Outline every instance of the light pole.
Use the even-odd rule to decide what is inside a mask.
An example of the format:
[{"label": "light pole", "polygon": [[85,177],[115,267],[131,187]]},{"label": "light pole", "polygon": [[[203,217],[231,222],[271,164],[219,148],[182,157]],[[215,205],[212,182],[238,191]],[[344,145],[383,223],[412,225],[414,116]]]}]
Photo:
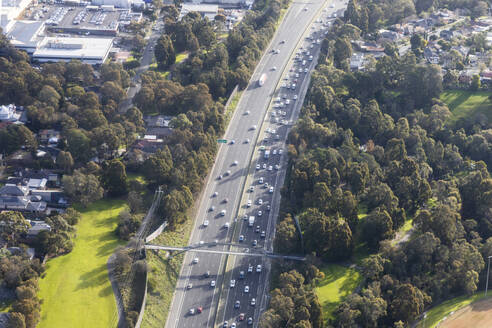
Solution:
[{"label": "light pole", "polygon": [[489,280],[490,264],[490,260],[492,257],[492,256],[488,256],[488,267],[487,272],[486,285],[484,297],[485,296],[487,295],[488,285]]},{"label": "light pole", "polygon": [[425,328],[425,323],[427,315],[427,312],[425,312],[423,318],[423,328]]}]

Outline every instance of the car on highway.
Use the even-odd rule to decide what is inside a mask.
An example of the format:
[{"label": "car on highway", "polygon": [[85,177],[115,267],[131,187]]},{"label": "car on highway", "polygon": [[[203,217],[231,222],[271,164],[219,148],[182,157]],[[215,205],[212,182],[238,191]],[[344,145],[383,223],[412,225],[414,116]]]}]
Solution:
[{"label": "car on highway", "polygon": [[224,174],[224,176],[229,176],[231,173],[230,169],[229,171],[228,169]]},{"label": "car on highway", "polygon": [[249,317],[247,321],[248,326],[249,325],[252,325],[253,324],[253,320],[252,317]]},{"label": "car on highway", "polygon": [[250,306],[255,306],[256,304],[256,299],[254,298],[252,298],[250,304],[252,305]]},{"label": "car on highway", "polygon": [[250,130],[255,130],[258,128],[256,127],[258,126],[254,125],[252,126],[251,126]]},{"label": "car on highway", "polygon": [[274,188],[272,185],[269,190],[269,193],[273,193],[274,192]]},{"label": "car on highway", "polygon": [[264,188],[268,188],[269,187],[269,183],[267,182],[265,182],[264,187]]},{"label": "car on highway", "polygon": [[229,199],[228,201],[228,198],[224,198],[222,201],[222,203],[228,203]]},{"label": "car on highway", "polygon": [[202,313],[203,311],[203,309],[200,305],[197,309],[197,313]]},{"label": "car on highway", "polygon": [[280,168],[280,167],[277,163],[275,166],[276,171],[277,170],[281,169]]},{"label": "car on highway", "polygon": [[244,292],[247,293],[249,293],[249,287],[247,284],[244,288]]},{"label": "car on highway", "polygon": [[192,315],[196,314],[195,313],[195,309],[193,308],[192,308],[189,310],[189,314]]},{"label": "car on highway", "polygon": [[239,238],[239,242],[243,242],[245,239],[244,235],[240,235]]},{"label": "car on highway", "polygon": [[261,198],[258,200],[258,204],[261,205],[263,204],[263,200]]},{"label": "car on highway", "polygon": [[298,99],[298,96],[296,95],[294,95],[293,98],[294,101]]},{"label": "car on highway", "polygon": [[304,71],[304,73],[307,73],[308,72],[308,68],[305,68]]},{"label": "car on highway", "polygon": [[243,313],[241,313],[238,318],[239,321],[244,321],[245,317],[245,314]]},{"label": "car on highway", "polygon": [[193,264],[198,264],[199,262],[199,258],[197,257],[196,256],[193,260]]},{"label": "car on highway", "polygon": [[244,112],[244,115],[249,115],[250,113],[250,111],[248,110]]},{"label": "car on highway", "polygon": [[234,321],[231,325],[231,328],[236,328],[236,324]]},{"label": "car on highway", "polygon": [[276,66],[274,66],[270,69],[273,71],[276,71],[277,70]]},{"label": "car on highway", "polygon": [[260,226],[257,226],[255,229],[255,233],[259,233],[260,231]]},{"label": "car on highway", "polygon": [[232,166],[237,166],[238,165],[238,161],[236,159],[234,162],[233,160]]},{"label": "car on highway", "polygon": [[250,273],[254,272],[253,271],[253,267],[254,266],[250,265],[249,264],[247,272]]},{"label": "car on highway", "polygon": [[262,231],[260,235],[261,238],[265,238],[266,236],[266,232],[264,231]]},{"label": "car on highway", "polygon": [[280,44],[285,44],[285,42],[287,41],[284,40],[280,41]]},{"label": "car on highway", "polygon": [[226,222],[223,227],[226,229],[229,229],[230,225],[230,223],[228,222]]},{"label": "car on highway", "polygon": [[217,286],[216,285],[216,281],[214,280],[213,280],[210,282],[210,286],[213,287]]},{"label": "car on highway", "polygon": [[187,289],[192,289],[193,285],[194,284],[190,283],[187,285]]},{"label": "car on highway", "polygon": [[230,279],[230,287],[233,288],[235,287],[236,282],[233,278],[231,281]]},{"label": "car on highway", "polygon": [[238,300],[236,300],[234,306],[234,308],[238,309],[239,307],[240,309],[240,301]]},{"label": "car on highway", "polygon": [[271,210],[271,206],[269,205],[267,205],[266,210],[269,211]]},{"label": "car on highway", "polygon": [[220,213],[221,216],[225,216],[226,212],[225,208],[224,211],[223,209]]},{"label": "car on highway", "polygon": [[261,217],[262,215],[262,211],[260,211],[262,210],[258,211],[257,216]]},{"label": "car on highway", "polygon": [[283,152],[283,149],[279,149],[278,153],[279,153],[280,156]]},{"label": "car on highway", "polygon": [[240,271],[239,275],[239,279],[244,279],[245,275],[245,272],[244,271]]},{"label": "car on highway", "polygon": [[256,272],[259,273],[262,271],[262,265],[258,264],[256,268]]},{"label": "car on highway", "polygon": [[268,171],[272,171],[273,169],[274,168],[270,165],[269,167],[268,165]]},{"label": "car on highway", "polygon": [[222,327],[224,328],[228,328],[228,323],[229,322],[225,321]]},{"label": "car on highway", "polygon": [[277,150],[275,148],[272,152],[272,155],[276,155],[277,154]]},{"label": "car on highway", "polygon": [[235,144],[235,140],[233,138],[230,142],[230,144]]},{"label": "car on highway", "polygon": [[262,168],[265,169],[267,168],[267,164],[265,163],[263,163]]},{"label": "car on highway", "polygon": [[209,278],[210,276],[210,271],[206,271],[204,274],[204,278]]},{"label": "car on highway", "polygon": [[248,138],[246,139],[245,139],[244,143],[248,144],[250,141],[250,139]]},{"label": "car on highway", "polygon": [[252,245],[252,246],[256,247],[254,246],[257,246],[258,243],[257,240],[253,240]]},{"label": "car on highway", "polygon": [[259,184],[263,184],[264,181],[263,177],[260,177],[259,180]]},{"label": "car on highway", "polygon": [[249,192],[254,192],[254,186],[250,186],[249,188]]},{"label": "car on highway", "polygon": [[208,220],[204,220],[203,225],[205,227],[207,227],[209,225],[209,221]]},{"label": "car on highway", "polygon": [[218,192],[216,190],[213,194],[213,197],[217,197],[218,196]]},{"label": "car on highway", "polygon": [[247,207],[251,207],[252,203],[251,199],[250,201],[249,199],[247,202]]}]

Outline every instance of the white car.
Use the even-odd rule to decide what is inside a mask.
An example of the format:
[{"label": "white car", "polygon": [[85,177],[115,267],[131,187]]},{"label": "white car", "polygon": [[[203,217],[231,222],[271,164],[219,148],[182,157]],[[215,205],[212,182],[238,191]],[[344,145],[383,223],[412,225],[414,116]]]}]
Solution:
[{"label": "white car", "polygon": [[274,168],[270,165],[269,167],[268,165],[268,171],[272,171],[273,169]]},{"label": "white car", "polygon": [[193,260],[193,264],[198,264],[199,262],[199,258],[197,257],[196,256]]},{"label": "white car", "polygon": [[216,281],[214,280],[213,280],[210,282],[210,286],[213,287],[217,286],[216,285]]},{"label": "white car", "polygon": [[272,152],[273,155],[276,155],[277,154],[277,150],[275,148]]},{"label": "white car", "polygon": [[230,287],[233,288],[235,287],[236,282],[233,278],[230,282]]},{"label": "white car", "polygon": [[224,211],[223,209],[220,213],[221,216],[225,216],[226,212],[225,208]]},{"label": "white car", "polygon": [[258,128],[256,127],[258,126],[254,125],[249,129],[251,130],[255,130]]},{"label": "white car", "polygon": [[251,207],[252,203],[251,199],[250,201],[249,199],[247,202],[247,207]]},{"label": "white car", "polygon": [[270,69],[273,71],[276,71],[277,70],[276,66],[274,66]]},{"label": "white car", "polygon": [[245,139],[244,143],[248,144],[250,141],[250,139],[248,138],[246,139]]},{"label": "white car", "polygon": [[286,105],[289,105],[290,104],[290,100],[288,98],[285,102]]},{"label": "white car", "polygon": [[249,191],[250,192],[254,192],[254,186],[250,186]]},{"label": "white car", "polygon": [[224,225],[225,230],[226,229],[229,229],[230,225],[229,221],[228,223],[227,221]]},{"label": "white car", "polygon": [[257,265],[256,270],[257,273],[260,273],[262,270],[262,266],[261,265]]},{"label": "white car", "polygon": [[256,300],[257,299],[253,298],[251,300],[251,306],[255,306],[256,304]]},{"label": "white car", "polygon": [[193,308],[192,308],[189,310],[189,314],[192,315],[196,314],[195,313],[195,309]]},{"label": "white car", "polygon": [[280,156],[283,152],[283,149],[279,149],[278,153],[279,153]]},{"label": "white car", "polygon": [[263,177],[260,177],[259,180],[259,184],[263,184],[264,182],[264,181]]},{"label": "white car", "polygon": [[260,211],[262,210],[258,211],[257,216],[261,217],[262,215],[262,211]]},{"label": "white car", "polygon": [[265,162],[262,166],[263,169],[266,169],[267,167],[266,163]]},{"label": "white car", "polygon": [[217,191],[213,193],[213,197],[217,197],[218,196],[218,192]]},{"label": "white car", "polygon": [[276,97],[275,100],[276,102],[280,102],[281,100],[281,98],[280,97]]},{"label": "white car", "polygon": [[204,220],[203,225],[205,227],[207,227],[209,225],[209,221],[208,220]]},{"label": "white car", "polygon": [[281,167],[277,164],[276,166],[275,164],[275,170],[279,170],[280,168]]},{"label": "white car", "polygon": [[298,96],[296,95],[294,95],[293,98],[294,101],[298,99]]},{"label": "white car", "polygon": [[269,193],[273,193],[274,192],[274,188],[272,185],[269,190]]},{"label": "white car", "polygon": [[237,166],[238,165],[238,161],[236,159],[232,164],[233,166]]},{"label": "white car", "polygon": [[192,283],[190,283],[187,285],[187,289],[192,289],[193,286]]},{"label": "white car", "polygon": [[250,111],[248,110],[244,112],[244,115],[249,115],[250,113]]},{"label": "white car", "polygon": [[305,68],[304,71],[304,73],[307,73],[308,72],[308,68]]},{"label": "white car", "polygon": [[244,288],[244,292],[247,293],[249,293],[249,286],[245,286]]},{"label": "white car", "polygon": [[263,200],[261,198],[258,200],[258,204],[261,205],[263,204]]},{"label": "white car", "polygon": [[250,273],[254,272],[253,271],[253,267],[254,266],[250,265],[249,264],[247,272]]},{"label": "white car", "polygon": [[256,166],[256,170],[259,170],[261,168],[260,164],[257,164]]}]

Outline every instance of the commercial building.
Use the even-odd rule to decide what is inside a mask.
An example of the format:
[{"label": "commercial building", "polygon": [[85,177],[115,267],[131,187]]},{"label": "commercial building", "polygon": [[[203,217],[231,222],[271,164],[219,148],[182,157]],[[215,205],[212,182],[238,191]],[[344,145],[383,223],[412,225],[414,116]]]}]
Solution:
[{"label": "commercial building", "polygon": [[34,60],[41,62],[58,61],[69,61],[75,59],[77,59],[89,64],[102,64],[107,58],[112,47],[113,39],[111,38],[67,38],[45,37],[38,45],[32,56]]},{"label": "commercial building", "polygon": [[0,0],[0,26],[5,32],[9,29],[8,25],[13,23],[16,18],[25,10],[32,0]]},{"label": "commercial building", "polygon": [[38,44],[42,37],[44,31],[45,23],[41,21],[36,21],[16,20],[11,26],[7,33],[7,37],[9,38],[12,45],[17,48],[26,52],[31,55],[36,49]]},{"label": "commercial building", "polygon": [[202,17],[206,17],[210,20],[214,19],[218,12],[218,5],[216,4],[207,4],[183,3],[182,6],[180,14],[180,19],[185,16],[190,12],[196,12],[201,13]]}]

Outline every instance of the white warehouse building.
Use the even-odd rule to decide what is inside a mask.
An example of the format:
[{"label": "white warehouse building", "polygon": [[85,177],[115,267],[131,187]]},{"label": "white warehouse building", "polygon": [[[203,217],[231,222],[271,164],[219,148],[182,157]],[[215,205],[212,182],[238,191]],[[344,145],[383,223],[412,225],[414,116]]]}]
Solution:
[{"label": "white warehouse building", "polygon": [[131,8],[132,1],[130,0],[93,0],[92,3],[93,5],[106,6],[113,6],[117,8],[123,8],[127,9]]},{"label": "white warehouse building", "polygon": [[90,64],[103,64],[109,55],[113,42],[113,38],[67,38],[45,37],[39,44],[32,56],[34,60],[41,62],[80,60],[83,62]]}]

